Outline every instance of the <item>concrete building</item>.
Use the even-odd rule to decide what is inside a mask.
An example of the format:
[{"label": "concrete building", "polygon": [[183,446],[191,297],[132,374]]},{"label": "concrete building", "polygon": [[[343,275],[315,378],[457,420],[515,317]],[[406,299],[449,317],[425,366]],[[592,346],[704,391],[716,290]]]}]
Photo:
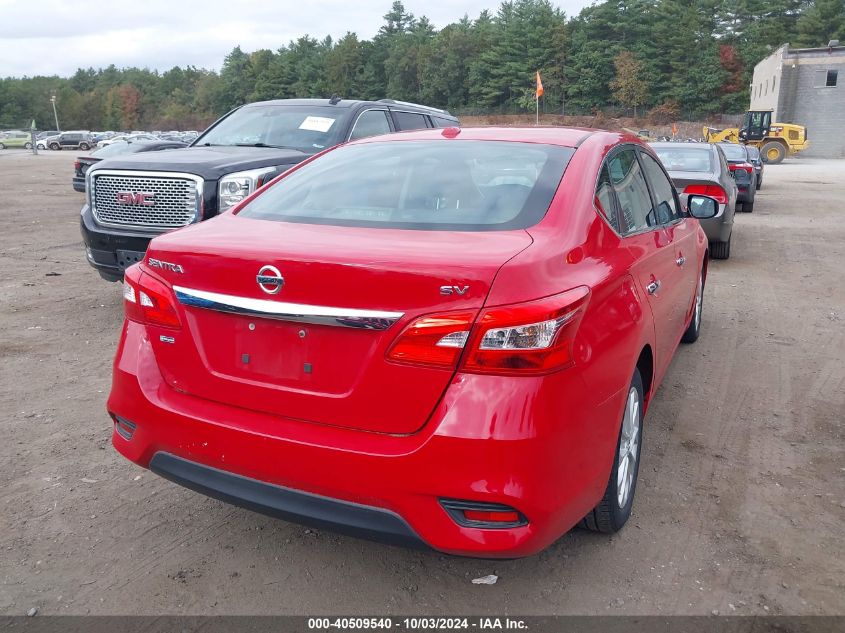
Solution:
[{"label": "concrete building", "polygon": [[773,110],[773,122],[793,123],[805,126],[810,146],[801,156],[845,158],[845,46],[840,46],[838,41],[833,41],[829,47],[794,49],[785,44],[755,66],[750,101],[752,110]]}]

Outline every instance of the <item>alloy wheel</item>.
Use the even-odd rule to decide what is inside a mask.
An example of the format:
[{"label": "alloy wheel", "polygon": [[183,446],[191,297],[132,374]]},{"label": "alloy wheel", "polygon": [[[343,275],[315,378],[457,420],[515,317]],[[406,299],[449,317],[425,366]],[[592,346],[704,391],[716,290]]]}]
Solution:
[{"label": "alloy wheel", "polygon": [[639,391],[633,385],[629,391],[623,419],[617,462],[617,500],[620,508],[624,508],[628,502],[632,490],[637,469],[638,450],[640,438],[640,428],[641,424]]}]

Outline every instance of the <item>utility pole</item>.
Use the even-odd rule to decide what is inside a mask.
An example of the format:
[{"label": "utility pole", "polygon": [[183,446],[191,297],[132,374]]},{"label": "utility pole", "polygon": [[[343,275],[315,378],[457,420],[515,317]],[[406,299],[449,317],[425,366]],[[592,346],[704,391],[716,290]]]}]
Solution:
[{"label": "utility pole", "polygon": [[56,105],[56,101],[57,99],[55,95],[51,95],[50,101],[51,101],[54,113],[55,122],[57,132],[61,132],[58,119]]}]

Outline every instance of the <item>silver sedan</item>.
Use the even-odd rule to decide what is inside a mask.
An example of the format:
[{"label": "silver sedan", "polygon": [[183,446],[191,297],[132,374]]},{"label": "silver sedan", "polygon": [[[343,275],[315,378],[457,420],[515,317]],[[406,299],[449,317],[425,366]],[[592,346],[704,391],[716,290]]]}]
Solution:
[{"label": "silver sedan", "polygon": [[708,143],[687,143],[659,142],[650,144],[663,163],[678,193],[709,195],[719,201],[719,212],[714,218],[700,221],[710,242],[710,257],[717,259],[727,259],[730,255],[731,237],[737,199],[737,187],[723,152],[717,145]]}]

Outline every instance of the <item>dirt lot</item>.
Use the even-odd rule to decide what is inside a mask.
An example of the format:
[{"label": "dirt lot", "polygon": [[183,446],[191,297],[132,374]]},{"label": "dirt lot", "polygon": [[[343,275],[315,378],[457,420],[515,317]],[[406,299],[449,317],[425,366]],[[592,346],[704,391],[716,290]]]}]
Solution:
[{"label": "dirt lot", "polygon": [[[679,351],[646,419],[644,459],[632,521],[614,538],[573,531],[538,557],[508,562],[460,559],[400,549],[315,531],[238,509],[187,491],[125,461],[110,446],[111,425],[104,408],[110,384],[110,366],[122,317],[120,285],[104,283],[85,262],[77,221],[83,197],[70,189],[72,152],[30,154],[0,152],[0,450],[0,614],[20,614],[35,606],[41,614],[387,613],[606,614],[845,614],[845,428],[845,282],[844,162],[792,161],[769,168],[753,214],[738,214],[731,260],[711,265],[701,341]],[[470,579],[491,573],[501,576],[496,586],[476,586]]]}]

